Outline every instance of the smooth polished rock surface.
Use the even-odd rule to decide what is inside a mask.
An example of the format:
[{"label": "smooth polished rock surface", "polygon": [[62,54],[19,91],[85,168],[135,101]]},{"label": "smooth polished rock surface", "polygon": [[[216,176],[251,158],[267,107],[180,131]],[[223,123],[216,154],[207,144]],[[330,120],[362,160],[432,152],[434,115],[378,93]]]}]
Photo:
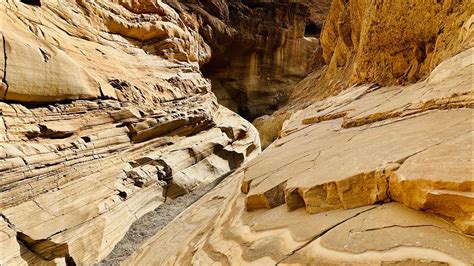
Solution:
[{"label": "smooth polished rock surface", "polygon": [[159,263],[166,265],[228,263],[261,265],[272,264],[290,265],[311,264],[338,265],[342,263],[361,265],[468,265],[474,264],[472,229],[473,160],[472,155],[473,85],[469,78],[474,70],[473,57],[474,49],[469,49],[440,64],[426,80],[412,85],[383,87],[372,85],[366,85],[349,88],[338,95],[316,103],[294,114],[284,125],[279,138],[254,160],[244,165],[235,176],[219,186],[188,209],[135,252],[123,265],[149,264]]}]

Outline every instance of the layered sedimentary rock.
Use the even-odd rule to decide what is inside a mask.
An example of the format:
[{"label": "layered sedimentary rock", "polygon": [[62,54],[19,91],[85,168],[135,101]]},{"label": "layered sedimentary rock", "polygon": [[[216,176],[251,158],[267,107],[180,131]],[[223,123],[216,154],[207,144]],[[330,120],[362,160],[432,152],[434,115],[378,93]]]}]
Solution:
[{"label": "layered sedimentary rock", "polygon": [[210,89],[210,82],[201,75],[199,68],[210,56],[209,48],[197,31],[197,20],[179,15],[169,6],[159,1],[6,1],[0,4],[1,55],[0,120],[0,265],[53,264],[93,264],[106,256],[123,236],[134,221],[163,203],[167,197],[177,197],[227,174],[260,151],[258,134],[252,125],[219,104]]},{"label": "layered sedimentary rock", "polygon": [[212,80],[213,90],[222,104],[251,121],[257,117],[270,114],[286,103],[294,86],[301,80],[316,66],[321,64],[321,52],[319,42],[319,36],[324,19],[330,7],[330,0],[308,1],[261,1],[257,0],[237,1],[221,1],[212,0],[208,1],[173,2],[175,7],[183,13],[191,13],[201,18],[200,32],[212,49],[213,55],[211,59],[203,68],[204,75]]},{"label": "layered sedimentary rock", "polygon": [[[396,1],[338,0],[332,2],[321,36],[321,45],[323,49],[323,57],[327,66],[323,72],[315,72],[307,77],[305,81],[298,85],[293,96],[295,104],[310,99],[319,99],[335,94],[352,85],[367,83],[377,83],[383,85],[406,84],[416,82],[427,77],[436,66],[444,60],[468,48],[473,46],[472,28],[474,8],[471,1]],[[316,82],[324,89],[311,89]]]},{"label": "layered sedimentary rock", "polygon": [[[370,83],[382,85],[406,85],[425,79],[441,62],[474,45],[474,38],[472,33],[474,8],[471,1],[397,1],[337,0],[332,3],[320,37],[324,66],[315,70],[293,88],[287,105],[272,114],[272,118],[263,118],[274,125],[271,130],[264,129],[262,138],[267,143],[275,140],[282,125],[274,122],[286,120],[288,115],[326,97],[335,95],[351,86]],[[259,128],[261,123],[255,123]]]},{"label": "layered sedimentary rock", "polygon": [[[372,264],[474,264],[472,127],[474,100],[472,81],[474,55],[472,5],[469,1],[374,1],[364,0],[333,1],[322,35],[320,51],[317,36],[328,1],[135,1],[129,0],[25,1],[7,0],[1,3],[0,113],[0,265],[45,264],[93,264],[105,257],[125,234],[132,223],[170,198],[174,198],[239,169],[147,242],[123,264],[270,264],[339,263]],[[280,102],[278,94],[291,92],[291,86],[318,62],[318,52],[327,63],[296,86],[289,106],[275,115],[255,121],[264,132],[280,137],[259,157],[260,143],[255,127],[219,104],[208,81],[201,73],[201,66],[214,81],[222,81],[221,100],[237,87],[245,95],[245,110],[238,110],[242,98],[230,95],[237,111],[249,116],[272,111]],[[265,136],[266,146],[274,138]]]},{"label": "layered sedimentary rock", "polygon": [[280,138],[254,160],[247,164],[230,179],[205,196],[146,243],[124,265],[159,263],[163,265],[229,263],[262,265],[273,264],[320,264],[393,265],[397,264],[436,265],[470,265],[474,263],[472,229],[473,213],[473,117],[474,97],[471,76],[474,69],[474,47],[440,64],[425,81],[408,86],[392,86],[366,85],[351,87],[338,95],[315,103],[293,115],[284,125]]},{"label": "layered sedimentary rock", "polygon": [[442,63],[426,81],[405,87],[380,87],[373,85],[355,87],[311,106],[293,115],[281,134],[285,137],[275,142],[270,150],[252,162],[246,171],[242,189],[247,195],[246,206],[248,210],[274,207],[285,203],[290,211],[304,206],[310,214],[336,209],[357,207],[393,199],[413,208],[427,210],[450,217],[467,233],[472,233],[473,210],[472,205],[473,172],[472,161],[473,84],[469,78],[473,70],[474,47]]}]

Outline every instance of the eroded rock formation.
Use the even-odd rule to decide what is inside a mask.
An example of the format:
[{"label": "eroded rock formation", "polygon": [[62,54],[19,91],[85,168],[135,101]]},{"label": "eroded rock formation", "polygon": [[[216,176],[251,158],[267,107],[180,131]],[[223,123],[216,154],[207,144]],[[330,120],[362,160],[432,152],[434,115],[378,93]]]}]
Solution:
[{"label": "eroded rock formation", "polygon": [[0,148],[0,265],[15,265],[48,263],[89,264],[98,262],[108,254],[134,221],[163,203],[167,197],[177,197],[232,171],[260,151],[258,134],[250,123],[218,104],[209,83],[201,74],[198,66],[210,56],[209,50],[194,26],[199,24],[191,18],[182,17],[169,6],[159,1],[41,1],[39,5],[31,2],[6,0],[0,4],[1,31]]},{"label": "eroded rock formation", "polygon": [[270,1],[251,0],[241,1],[192,1],[180,3],[174,0],[174,6],[183,13],[191,13],[198,16],[202,22],[200,30],[206,42],[210,44],[213,54],[212,58],[203,68],[204,75],[212,80],[213,91],[217,96],[220,103],[251,121],[260,116],[271,114],[286,103],[295,85],[305,77],[315,67],[322,63],[319,39],[322,24],[330,6],[330,0]]},{"label": "eroded rock formation", "polygon": [[262,265],[324,263],[335,266],[342,263],[369,264],[450,264],[469,265],[474,262],[473,217],[473,177],[474,173],[472,151],[473,99],[473,85],[469,77],[474,69],[474,47],[444,62],[435,69],[427,80],[410,86],[381,87],[376,85],[364,85],[351,88],[338,95],[316,103],[292,116],[283,128],[282,137],[226,182],[204,197],[146,243],[124,265],[148,264],[159,261],[165,265],[228,263]]},{"label": "eroded rock formation", "polygon": [[[263,153],[243,167],[230,179],[200,200],[152,238],[126,261],[124,265],[145,264],[159,261],[163,264],[220,264],[292,265],[307,264],[406,265],[473,264],[474,187],[473,136],[473,113],[474,101],[472,75],[474,70],[473,7],[469,1],[342,1],[334,0],[322,34],[323,56],[327,65],[311,74],[297,86],[288,106],[274,114],[256,121],[260,128],[279,137]],[[277,122],[289,118],[280,127]],[[163,254],[155,254],[153,250],[162,250]],[[268,144],[272,139],[264,137]]]},{"label": "eroded rock formation", "polygon": [[[319,42],[318,33],[331,1],[315,0],[294,1],[212,0],[187,1],[117,0],[31,1],[5,0],[0,4],[0,80],[0,265],[53,264],[87,265],[100,262],[124,236],[132,223],[162,203],[236,171],[140,247],[124,265],[253,264],[443,264],[470,265],[474,264],[473,135],[474,8],[469,0],[424,1],[333,0]],[[292,90],[289,104],[274,114],[255,120],[267,148],[261,155],[258,133],[250,123],[218,103],[217,99],[250,118],[269,113],[286,101]],[[212,79],[217,98],[211,90],[211,83],[202,72]],[[296,83],[316,67],[302,82]]]},{"label": "eroded rock formation", "polygon": [[[336,95],[343,90],[355,85],[374,83],[381,85],[406,85],[425,79],[441,62],[474,45],[474,38],[472,33],[474,8],[471,2],[466,0],[452,1],[397,1],[338,0],[332,2],[320,39],[325,66],[315,70],[293,88],[288,104],[273,114],[271,118],[262,118],[274,126],[267,127],[263,132],[264,148],[276,138],[283,125],[276,123],[287,119],[288,115],[327,97]],[[256,124],[259,128],[262,121]]]},{"label": "eroded rock formation", "polygon": [[[471,2],[466,0],[454,1],[396,1],[338,0],[332,2],[321,38],[321,45],[323,49],[323,57],[327,67],[323,73],[315,72],[307,77],[295,90],[293,103],[300,103],[309,99],[318,99],[339,93],[343,89],[357,84],[376,83],[383,85],[406,84],[416,82],[427,77],[438,64],[473,45],[472,26],[472,16],[474,8]],[[323,89],[310,89],[317,82]]]}]

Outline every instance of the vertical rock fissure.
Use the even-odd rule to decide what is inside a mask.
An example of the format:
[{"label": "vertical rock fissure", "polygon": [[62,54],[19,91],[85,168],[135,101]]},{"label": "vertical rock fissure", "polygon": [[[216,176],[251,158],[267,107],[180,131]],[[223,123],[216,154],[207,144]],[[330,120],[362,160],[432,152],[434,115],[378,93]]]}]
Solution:
[{"label": "vertical rock fissure", "polygon": [[8,83],[6,79],[7,71],[7,55],[6,46],[6,42],[5,37],[3,32],[2,34],[2,43],[3,49],[4,61],[2,81],[5,85],[6,86],[5,91],[3,97],[3,99],[6,99],[9,87]]}]

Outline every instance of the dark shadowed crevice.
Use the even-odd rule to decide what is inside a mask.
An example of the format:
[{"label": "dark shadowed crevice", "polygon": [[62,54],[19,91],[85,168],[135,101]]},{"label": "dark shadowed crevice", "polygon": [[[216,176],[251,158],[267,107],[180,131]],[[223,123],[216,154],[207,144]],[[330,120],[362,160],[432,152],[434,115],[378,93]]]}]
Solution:
[{"label": "dark shadowed crevice", "polygon": [[21,2],[29,5],[37,6],[41,6],[41,0],[21,0]]},{"label": "dark shadowed crevice", "polygon": [[3,53],[4,59],[3,74],[2,79],[2,83],[5,84],[5,91],[3,97],[3,99],[6,99],[9,87],[8,83],[6,79],[7,71],[7,59],[6,42],[5,37],[3,33],[2,34],[1,36],[2,38]]},{"label": "dark shadowed crevice", "polygon": [[322,25],[319,23],[312,22],[308,22],[305,27],[305,34],[304,32],[305,37],[312,37],[319,38],[322,30]]},{"label": "dark shadowed crevice", "polygon": [[59,244],[47,239],[36,240],[25,234],[21,232],[17,232],[17,241],[25,247],[31,252],[43,259],[47,261],[51,261],[57,258],[64,258],[66,262],[66,265],[71,266],[75,266],[76,264],[73,258],[70,256],[68,244],[64,243]]}]

